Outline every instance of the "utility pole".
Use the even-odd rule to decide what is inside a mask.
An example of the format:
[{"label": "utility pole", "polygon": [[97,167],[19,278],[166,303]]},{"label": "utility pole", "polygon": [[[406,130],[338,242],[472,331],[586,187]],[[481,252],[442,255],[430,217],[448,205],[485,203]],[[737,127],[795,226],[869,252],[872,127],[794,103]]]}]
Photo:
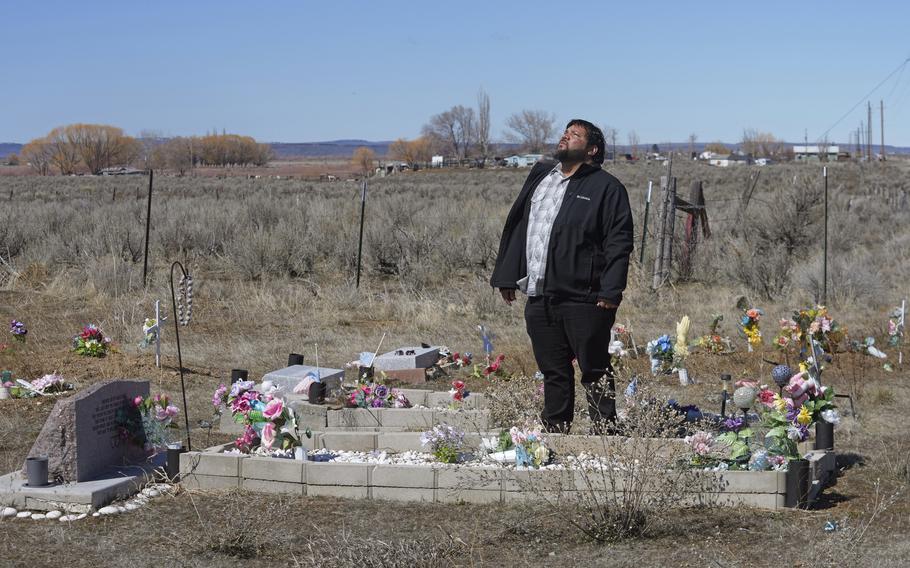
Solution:
[{"label": "utility pole", "polygon": [[884,161],[885,159],[884,131],[884,113],[883,100],[880,99],[880,112],[881,124],[880,129],[881,139],[880,152],[881,160]]},{"label": "utility pole", "polygon": [[865,161],[866,157],[866,149],[864,136],[865,134],[865,124],[861,120],[858,134],[859,138],[859,143],[861,151],[863,157],[862,161]]},{"label": "utility pole", "polygon": [[871,102],[867,102],[867,134],[866,138],[867,148],[867,161],[872,161],[872,144],[871,140],[872,136],[872,130],[871,123],[872,117]]}]

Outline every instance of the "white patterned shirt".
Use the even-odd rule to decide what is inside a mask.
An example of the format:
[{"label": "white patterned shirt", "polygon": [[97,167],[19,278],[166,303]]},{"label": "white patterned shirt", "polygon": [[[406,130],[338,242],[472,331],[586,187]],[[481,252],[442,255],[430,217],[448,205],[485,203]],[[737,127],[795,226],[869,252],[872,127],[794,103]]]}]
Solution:
[{"label": "white patterned shirt", "polygon": [[553,223],[560,209],[565,191],[570,178],[564,175],[561,170],[561,164],[557,164],[539,184],[532,195],[528,223],[526,246],[527,275],[526,288],[521,286],[528,296],[536,296],[545,276],[549,241]]}]

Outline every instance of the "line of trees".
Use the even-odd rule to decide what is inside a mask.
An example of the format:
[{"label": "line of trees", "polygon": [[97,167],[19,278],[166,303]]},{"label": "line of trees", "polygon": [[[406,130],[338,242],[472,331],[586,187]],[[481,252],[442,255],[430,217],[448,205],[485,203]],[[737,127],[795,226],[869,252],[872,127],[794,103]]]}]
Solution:
[{"label": "line of trees", "polygon": [[159,169],[171,169],[182,174],[196,165],[216,166],[229,166],[266,165],[272,157],[271,146],[258,143],[251,137],[225,133],[202,136],[172,138],[163,142],[150,138],[137,139],[127,135],[120,128],[107,125],[76,123],[55,128],[45,136],[30,141],[21,149],[21,157],[39,174],[48,175],[56,171],[63,175],[85,172],[97,175],[107,168],[118,166],[137,165]]},{"label": "line of trees", "polygon": [[[421,136],[413,140],[397,139],[389,148],[390,157],[412,164],[430,161],[431,155],[438,154],[461,160],[475,158],[481,164],[494,153],[491,137],[490,96],[481,88],[477,94],[476,107],[456,105],[447,110],[432,116],[422,129]],[[551,150],[557,134],[555,114],[539,110],[523,110],[508,117],[503,139],[520,145],[525,152],[542,153]]]}]

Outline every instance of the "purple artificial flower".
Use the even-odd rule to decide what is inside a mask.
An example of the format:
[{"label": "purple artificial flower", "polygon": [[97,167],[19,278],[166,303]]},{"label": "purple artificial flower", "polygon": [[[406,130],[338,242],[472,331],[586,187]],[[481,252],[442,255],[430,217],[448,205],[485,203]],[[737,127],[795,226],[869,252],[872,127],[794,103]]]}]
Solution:
[{"label": "purple artificial flower", "polygon": [[12,319],[10,327],[10,333],[14,335],[18,339],[24,339],[28,332],[24,324],[18,320]]},{"label": "purple artificial flower", "polygon": [[374,389],[374,395],[378,398],[384,399],[388,394],[388,388],[383,385],[377,385]]},{"label": "purple artificial flower", "polygon": [[377,398],[379,397],[375,398],[371,401],[370,406],[374,408],[381,408],[385,406],[385,400],[382,398]]},{"label": "purple artificial flower", "polygon": [[725,430],[734,432],[738,432],[744,425],[744,420],[741,418],[733,417],[729,417],[723,422],[723,426]]},{"label": "purple artificial flower", "polygon": [[224,384],[220,384],[214,393],[212,399],[212,403],[215,408],[219,408],[224,401],[224,397],[227,392],[227,388]]}]

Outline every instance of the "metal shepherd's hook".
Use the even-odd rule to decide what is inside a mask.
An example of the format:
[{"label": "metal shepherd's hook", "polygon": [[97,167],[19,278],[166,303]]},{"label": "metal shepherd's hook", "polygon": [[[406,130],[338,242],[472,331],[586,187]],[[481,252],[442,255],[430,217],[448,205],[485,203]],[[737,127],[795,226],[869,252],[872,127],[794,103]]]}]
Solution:
[{"label": "metal shepherd's hook", "polygon": [[[185,268],[178,260],[171,265],[169,282],[172,299],[172,307],[174,315],[175,337],[177,347],[178,363],[185,420],[187,443],[187,450],[191,452],[190,426],[182,361],[179,332],[179,325],[187,326],[190,322],[192,309],[192,296],[193,280]],[[180,298],[179,304],[174,287],[174,270],[179,267],[182,274],[179,284]]]}]

